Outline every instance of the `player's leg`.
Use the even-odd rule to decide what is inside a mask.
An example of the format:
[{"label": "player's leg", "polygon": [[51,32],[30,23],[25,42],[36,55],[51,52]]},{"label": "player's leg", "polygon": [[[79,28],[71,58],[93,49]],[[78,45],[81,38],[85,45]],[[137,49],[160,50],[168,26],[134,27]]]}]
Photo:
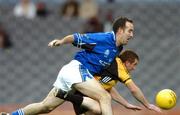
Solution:
[{"label": "player's leg", "polygon": [[[85,95],[93,99],[97,100],[100,104],[101,109],[102,111],[102,115],[112,115],[111,98],[110,94],[102,87],[98,81],[93,78],[93,77],[86,68],[81,63],[76,60],[72,60],[70,63],[63,67],[58,75],[58,77],[55,83],[53,84],[58,88],[60,88],[64,90],[64,91],[68,91],[71,90],[72,87],[79,91]],[[62,82],[65,82],[65,84],[62,84]]]},{"label": "player's leg", "polygon": [[[53,110],[58,106],[62,104],[64,101],[64,100],[57,97],[56,97],[58,92],[60,91],[64,92],[68,92],[66,90],[66,84],[67,84],[63,79],[62,76],[63,76],[65,75],[63,75],[63,71],[65,67],[65,65],[61,70],[58,75],[58,76],[56,80],[54,84],[54,88],[50,91],[46,98],[41,102],[37,103],[35,103],[28,105],[25,107],[21,109],[19,109],[11,113],[13,115],[35,115],[40,114],[47,113]],[[60,75],[59,77],[59,74],[62,75],[61,77]]]},{"label": "player's leg", "polygon": [[[79,115],[87,112],[88,111],[92,111],[92,112],[97,114],[101,114],[101,111],[100,106],[98,102],[88,97],[86,97],[82,95],[80,94],[82,93],[77,93],[79,94],[75,93],[77,94],[67,95],[68,99],[69,102],[70,100],[73,104],[73,105],[76,115]],[[76,102],[77,100],[75,99],[80,99],[82,100],[81,104]]]},{"label": "player's leg", "polygon": [[90,79],[86,81],[81,83],[77,83],[73,85],[74,88],[79,91],[85,95],[94,99],[98,101],[99,102],[102,113],[102,115],[113,115],[111,103],[111,97],[109,93],[103,89],[101,85],[97,82],[98,81],[94,79]]},{"label": "player's leg", "polygon": [[101,114],[102,113],[101,110],[99,102],[98,102],[95,100],[88,97],[83,97],[83,101],[81,105],[86,108],[90,111],[94,112],[92,113]]},{"label": "player's leg", "polygon": [[23,108],[23,109],[25,113],[25,115],[30,115],[30,114],[34,115],[37,114],[35,115],[39,114],[48,113],[50,112],[60,105],[65,101],[61,99],[56,97],[57,91],[57,89],[55,88],[53,88],[48,95],[42,102],[38,103],[31,104]]},{"label": "player's leg", "polygon": [[95,114],[95,113],[91,111],[88,111],[85,113],[81,115],[102,115],[100,114]]},{"label": "player's leg", "polygon": [[80,114],[75,114],[78,115],[102,115],[100,114],[96,114],[91,111],[87,111],[87,112]]},{"label": "player's leg", "polygon": [[19,109],[11,113],[13,115],[32,115],[43,114],[51,112],[53,110],[64,102],[64,100],[57,97],[56,96],[58,90],[55,88],[53,88],[49,93],[47,96],[42,102],[30,104],[21,109]]}]

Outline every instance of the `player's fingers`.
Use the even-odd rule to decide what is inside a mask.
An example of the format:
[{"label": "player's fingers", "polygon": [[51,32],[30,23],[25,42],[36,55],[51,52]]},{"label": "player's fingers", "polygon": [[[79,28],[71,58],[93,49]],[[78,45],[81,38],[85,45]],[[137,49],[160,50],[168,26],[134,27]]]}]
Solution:
[{"label": "player's fingers", "polygon": [[156,107],[157,108],[152,109],[157,112],[162,113],[161,109],[160,109]]},{"label": "player's fingers", "polygon": [[156,107],[156,110],[161,113],[162,111],[160,108]]},{"label": "player's fingers", "polygon": [[136,107],[137,110],[142,110],[142,108],[140,107]]},{"label": "player's fingers", "polygon": [[51,44],[49,42],[48,46],[51,47]]},{"label": "player's fingers", "polygon": [[52,42],[54,41],[52,41],[47,45],[50,47],[52,47]]},{"label": "player's fingers", "polygon": [[56,46],[56,44],[57,40],[55,40],[51,41],[48,45],[50,47]]},{"label": "player's fingers", "polygon": [[56,46],[57,41],[54,41],[52,44],[52,46]]},{"label": "player's fingers", "polygon": [[137,106],[133,109],[136,110],[142,110],[142,108]]},{"label": "player's fingers", "polygon": [[132,106],[131,109],[136,110],[142,110],[142,107],[136,106]]},{"label": "player's fingers", "polygon": [[140,111],[142,109],[137,108],[133,108],[134,111]]}]

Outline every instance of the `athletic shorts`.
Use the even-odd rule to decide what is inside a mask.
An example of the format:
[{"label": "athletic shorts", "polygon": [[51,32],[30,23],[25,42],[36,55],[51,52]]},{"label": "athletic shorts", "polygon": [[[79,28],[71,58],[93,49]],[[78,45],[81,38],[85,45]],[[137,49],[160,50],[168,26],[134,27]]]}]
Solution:
[{"label": "athletic shorts", "polygon": [[[74,103],[72,103],[73,105],[74,110],[76,115],[79,115],[87,112],[88,110],[89,109],[82,106],[78,105]],[[75,95],[85,96],[83,94],[77,91],[76,90]]]},{"label": "athletic shorts", "polygon": [[59,72],[56,80],[53,85],[57,88],[61,89],[62,90],[67,91],[71,90],[71,86],[76,83],[80,83],[89,80],[87,79],[92,79],[93,77],[85,66],[83,66],[80,62],[76,60],[72,60],[71,62],[66,65],[65,64]]}]

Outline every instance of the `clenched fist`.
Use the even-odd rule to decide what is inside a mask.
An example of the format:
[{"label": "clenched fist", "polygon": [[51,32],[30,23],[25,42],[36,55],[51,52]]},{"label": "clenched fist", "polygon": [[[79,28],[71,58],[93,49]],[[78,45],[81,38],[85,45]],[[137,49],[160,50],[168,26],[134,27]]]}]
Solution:
[{"label": "clenched fist", "polygon": [[50,42],[49,42],[48,46],[51,47],[59,46],[61,44],[61,40],[56,39],[54,40]]}]

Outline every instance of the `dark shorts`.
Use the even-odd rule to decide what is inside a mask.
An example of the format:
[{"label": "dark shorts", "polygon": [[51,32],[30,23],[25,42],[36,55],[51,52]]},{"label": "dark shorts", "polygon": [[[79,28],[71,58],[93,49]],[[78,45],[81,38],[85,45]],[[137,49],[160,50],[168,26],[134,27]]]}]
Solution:
[{"label": "dark shorts", "polygon": [[[88,111],[88,109],[86,108],[73,103],[73,107],[76,114],[77,115],[82,114]],[[85,96],[83,94],[77,91],[77,92],[74,93],[77,95]]]}]

